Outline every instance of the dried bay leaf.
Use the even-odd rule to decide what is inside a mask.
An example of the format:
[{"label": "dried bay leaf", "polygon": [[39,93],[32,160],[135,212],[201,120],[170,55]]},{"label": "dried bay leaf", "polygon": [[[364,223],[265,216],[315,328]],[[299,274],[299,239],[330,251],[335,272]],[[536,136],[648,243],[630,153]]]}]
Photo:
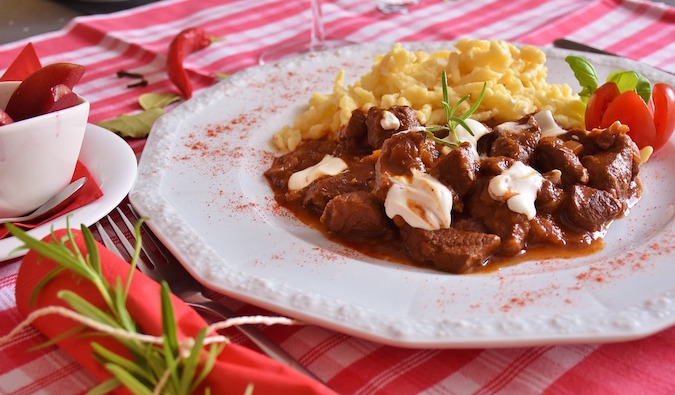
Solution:
[{"label": "dried bay leaf", "polygon": [[114,118],[102,121],[97,123],[98,126],[105,128],[122,136],[122,137],[143,138],[147,137],[155,121],[161,116],[165,114],[165,112],[163,108],[154,107],[133,115],[126,114],[122,114]]}]

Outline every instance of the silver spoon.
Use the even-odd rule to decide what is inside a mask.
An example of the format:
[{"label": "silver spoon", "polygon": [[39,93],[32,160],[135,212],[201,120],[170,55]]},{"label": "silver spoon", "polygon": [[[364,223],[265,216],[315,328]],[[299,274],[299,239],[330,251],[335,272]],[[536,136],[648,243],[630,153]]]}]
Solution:
[{"label": "silver spoon", "polygon": [[34,211],[27,215],[19,217],[9,218],[0,218],[0,225],[9,222],[25,222],[37,219],[42,218],[60,210],[67,205],[75,194],[87,181],[87,177],[83,177],[68,185],[45,203]]}]

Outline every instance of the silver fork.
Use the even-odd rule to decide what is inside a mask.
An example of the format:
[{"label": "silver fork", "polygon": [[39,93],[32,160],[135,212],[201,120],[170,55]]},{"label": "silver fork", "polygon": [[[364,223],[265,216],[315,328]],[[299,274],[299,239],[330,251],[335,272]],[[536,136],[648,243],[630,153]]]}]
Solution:
[{"label": "silver fork", "polygon": [[[203,285],[190,275],[182,265],[151,232],[148,228],[143,224],[142,250],[149,263],[141,257],[137,260],[137,268],[143,273],[157,282],[166,281],[173,293],[202,315],[208,314],[224,319],[236,317],[235,313],[225,306],[205,296],[203,292],[206,290]],[[264,352],[270,357],[316,380],[322,382],[319,378],[307,369],[288,353],[252,325],[241,325],[236,327]],[[124,233],[109,214],[106,218],[128,255],[133,255],[134,249]],[[118,207],[117,211],[133,240],[134,234],[134,223],[138,221],[138,216],[129,204],[132,220]],[[101,224],[97,221],[96,226],[103,243],[107,248],[122,257],[122,255]],[[158,257],[154,251],[159,252],[164,259]]]}]

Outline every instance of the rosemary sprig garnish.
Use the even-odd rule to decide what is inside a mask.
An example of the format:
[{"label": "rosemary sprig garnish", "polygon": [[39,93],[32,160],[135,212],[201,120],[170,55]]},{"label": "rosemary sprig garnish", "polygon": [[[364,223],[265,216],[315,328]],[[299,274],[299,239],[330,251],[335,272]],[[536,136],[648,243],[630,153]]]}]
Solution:
[{"label": "rosemary sprig garnish", "polygon": [[[62,290],[56,295],[67,303],[69,309],[53,306],[34,311],[22,325],[27,325],[38,317],[49,313],[66,316],[83,324],[75,329],[71,335],[81,332],[97,336],[112,336],[128,349],[134,357],[132,361],[123,357],[95,342],[91,343],[96,357],[110,373],[112,378],[90,390],[90,394],[103,394],[122,386],[138,394],[168,393],[175,394],[190,394],[202,383],[213,367],[218,355],[230,340],[222,336],[207,337],[213,327],[204,327],[195,338],[179,343],[173,308],[170,298],[170,291],[166,283],[161,283],[161,303],[163,336],[159,338],[139,333],[125,303],[131,286],[130,280],[135,270],[135,263],[139,256],[141,239],[140,222],[135,226],[136,246],[129,272],[128,280],[124,285],[119,279],[112,285],[103,276],[100,258],[92,233],[85,225],[80,226],[87,253],[81,252],[75,243],[74,236],[69,227],[64,237],[59,240],[53,232],[51,243],[35,239],[22,230],[10,224],[6,226],[12,234],[24,243],[23,249],[31,249],[58,264],[36,287],[31,296],[31,306],[35,301],[37,296],[48,282],[64,270],[71,270],[95,286],[106,305],[101,309],[71,290]],[[21,325],[14,330],[20,330]]]},{"label": "rosemary sprig garnish", "polygon": [[[447,79],[447,73],[443,69],[441,78],[442,86],[442,93],[443,97],[442,102],[445,112],[447,125],[434,125],[426,127],[427,137],[436,142],[453,148],[459,146],[461,141],[457,134],[456,129],[457,125],[461,126],[474,137],[474,133],[466,122],[466,119],[476,111],[480,104],[484,96],[486,88],[486,84],[484,82],[480,95],[470,108],[465,113],[460,116],[456,116],[455,113],[461,104],[470,98],[470,95],[466,95],[461,98],[451,107],[449,103],[449,91]],[[447,132],[452,134],[454,141],[452,142],[438,138],[435,134],[438,132]]]}]

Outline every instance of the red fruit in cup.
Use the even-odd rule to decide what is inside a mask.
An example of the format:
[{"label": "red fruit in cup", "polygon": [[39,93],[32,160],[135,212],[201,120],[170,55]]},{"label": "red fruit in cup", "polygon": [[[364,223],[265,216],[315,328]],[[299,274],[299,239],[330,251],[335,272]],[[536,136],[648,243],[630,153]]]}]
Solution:
[{"label": "red fruit in cup", "polygon": [[71,89],[78,82],[84,73],[86,67],[70,63],[55,63],[41,68],[32,73],[21,82],[8,101],[5,111],[14,121],[18,121],[69,107],[77,103],[77,99]]},{"label": "red fruit in cup", "polygon": [[4,110],[0,109],[0,126],[6,125],[12,123],[13,121],[12,119]]},{"label": "red fruit in cup", "polygon": [[52,97],[54,100],[53,104],[47,112],[51,112],[60,110],[71,107],[77,104],[78,99],[76,94],[71,90],[71,88],[64,84],[59,84],[52,87],[51,90]]},{"label": "red fruit in cup", "polygon": [[33,45],[29,42],[22,50],[10,65],[0,79],[0,81],[21,81],[33,72],[41,68],[41,64]]}]

